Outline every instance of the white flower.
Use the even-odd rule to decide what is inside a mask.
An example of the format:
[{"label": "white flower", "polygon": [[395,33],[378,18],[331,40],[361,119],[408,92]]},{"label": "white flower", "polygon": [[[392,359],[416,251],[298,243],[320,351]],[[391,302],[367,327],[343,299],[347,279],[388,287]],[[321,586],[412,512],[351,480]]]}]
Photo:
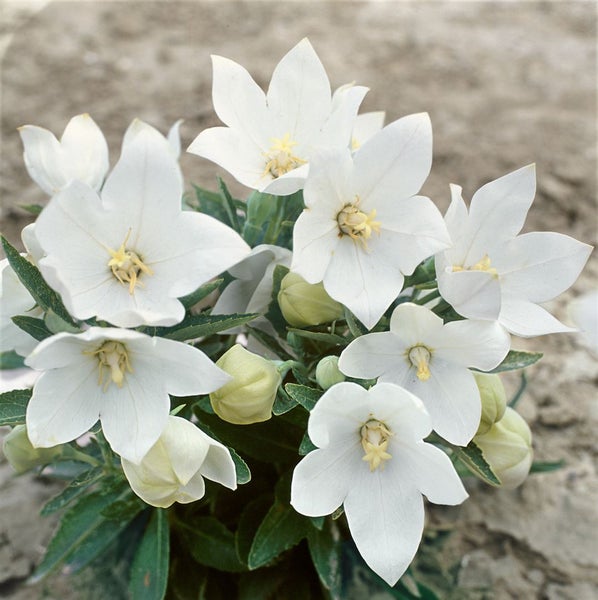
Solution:
[{"label": "white flower", "polygon": [[248,187],[273,194],[288,195],[302,189],[311,155],[316,147],[331,148],[348,146],[355,116],[367,88],[356,86],[344,90],[333,105],[329,80],[321,63],[309,41],[303,38],[279,63],[275,69],[266,95],[243,67],[231,60],[213,55],[213,104],[218,117],[229,127],[217,127],[204,130],[189,147],[188,151],[213,161],[228,171],[240,182]]},{"label": "white flower", "polygon": [[433,445],[423,442],[431,428],[429,416],[420,400],[409,392],[393,384],[381,383],[367,390],[353,383],[340,383],[327,390],[310,414],[308,425],[309,438],[319,448],[306,456],[295,468],[291,488],[291,504],[300,513],[309,516],[329,515],[343,503],[350,531],[358,549],[368,565],[391,586],[397,582],[415,555],[422,534],[424,522],[423,494],[433,503],[454,505],[465,501],[467,494],[447,455]]},{"label": "white flower", "polygon": [[24,147],[24,157],[25,165],[30,176],[47,194],[52,195],[61,190],[74,180],[82,181],[96,190],[100,189],[109,167],[107,143],[100,129],[87,113],[72,118],[67,125],[59,142],[49,130],[29,124],[18,128]]},{"label": "white flower", "polygon": [[529,165],[482,186],[474,195],[468,212],[461,195],[461,186],[451,185],[452,202],[445,216],[446,223],[454,245],[436,257],[436,268],[439,290],[443,298],[462,316],[475,319],[496,320],[513,334],[526,337],[571,330],[538,305],[554,298],[573,284],[587,260],[592,248],[568,236],[552,232],[535,232],[519,235],[535,193],[535,166]]},{"label": "white flower", "polygon": [[351,149],[356,152],[361,146],[375,134],[382,129],[385,117],[385,111],[378,111],[376,112],[370,112],[357,115],[354,125],[351,142]]},{"label": "white flower", "polygon": [[100,197],[85,184],[75,182],[54,197],[38,218],[34,234],[47,255],[38,262],[43,275],[60,294],[69,312],[79,320],[95,316],[123,328],[141,325],[172,325],[182,321],[184,308],[177,298],[184,296],[240,260],[249,252],[249,248],[235,231],[207,215],[181,210],[182,189],[178,165],[166,138],[148,125],[136,120],[132,126],[136,131],[124,146],[121,158],[104,184]]},{"label": "white flower", "polygon": [[166,424],[170,407],[169,395],[184,396],[209,393],[230,381],[230,377],[217,367],[199,350],[186,344],[122,329],[93,327],[81,334],[60,333],[41,342],[25,361],[28,366],[44,372],[35,384],[32,397],[27,408],[26,421],[30,440],[35,447],[49,447],[74,440],[87,431],[100,419],[104,435],[115,452],[137,465],[158,439]]},{"label": "white flower", "polygon": [[433,429],[449,442],[464,446],[473,438],[480,422],[481,412],[480,393],[473,374],[467,367],[472,367],[485,371],[492,369],[502,362],[510,347],[510,337],[501,326],[494,322],[464,320],[443,324],[442,319],[427,308],[409,303],[403,303],[394,310],[390,322],[390,331],[368,334],[355,339],[342,353],[339,362],[340,370],[348,376],[368,379],[377,377],[378,381],[398,384],[421,398],[431,416]]},{"label": "white flower", "polygon": [[582,337],[587,347],[598,357],[598,290],[592,290],[581,295],[570,302],[568,306],[568,311],[571,319],[579,329]]},{"label": "white flower", "polygon": [[18,277],[10,265],[7,258],[0,261],[0,352],[13,351],[22,356],[26,356],[34,349],[38,342],[27,333],[18,327],[11,319],[15,316],[22,316],[39,317],[43,315],[43,311],[37,306],[35,301]]},{"label": "white flower", "polygon": [[188,420],[170,415],[161,436],[144,457],[138,466],[122,457],[121,462],[123,470],[133,491],[148,504],[158,507],[167,508],[175,502],[190,503],[203,497],[205,493],[204,477],[217,482],[232,490],[237,488],[235,465],[227,448],[206,434]]},{"label": "white flower", "polygon": [[428,115],[424,113],[402,118],[387,126],[372,137],[352,156],[348,149],[327,152],[314,161],[304,191],[306,208],[294,226],[292,269],[310,283],[323,282],[326,291],[334,299],[346,305],[370,330],[403,288],[404,275],[410,275],[422,260],[448,246],[450,240],[440,213],[428,198],[417,195],[430,170],[432,155],[432,131]]}]

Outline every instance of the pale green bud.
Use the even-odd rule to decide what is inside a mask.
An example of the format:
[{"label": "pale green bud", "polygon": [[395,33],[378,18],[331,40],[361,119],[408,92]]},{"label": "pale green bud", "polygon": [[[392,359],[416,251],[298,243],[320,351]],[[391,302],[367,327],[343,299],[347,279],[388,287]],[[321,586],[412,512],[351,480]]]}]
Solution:
[{"label": "pale green bud", "polygon": [[532,439],[531,431],[525,420],[512,408],[507,407],[502,419],[492,425],[487,433],[475,436],[473,441],[481,450],[485,459],[501,482],[502,486],[509,489],[519,486],[527,477],[533,460]]},{"label": "pale green bud", "polygon": [[294,273],[289,273],[282,279],[278,298],[278,302],[282,313],[286,321],[294,327],[303,327],[316,325],[333,321],[342,317],[344,313],[343,306],[331,298],[326,292],[322,283],[314,284],[309,284],[300,276]]},{"label": "pale green bud", "polygon": [[326,390],[338,383],[345,381],[345,377],[338,367],[339,357],[331,355],[325,357],[320,360],[316,368],[316,380],[322,389]]},{"label": "pale green bud", "polygon": [[43,466],[48,464],[56,457],[61,455],[63,450],[63,445],[46,448],[37,448],[33,447],[28,437],[25,425],[17,425],[12,430],[4,439],[3,444],[3,452],[8,462],[15,471],[20,474],[39,466]]},{"label": "pale green bud", "polygon": [[504,415],[507,404],[507,399],[505,390],[502,382],[500,378],[497,374],[490,374],[473,372],[474,377],[480,393],[482,408],[481,418],[477,434],[482,434],[488,432],[492,425],[501,419]]},{"label": "pale green bud", "polygon": [[225,353],[216,363],[220,368],[233,377],[232,381],[210,394],[211,405],[217,415],[225,421],[236,424],[250,424],[265,421],[271,418],[272,407],[276,397],[277,390],[281,382],[281,376],[276,366],[273,362],[246,350],[243,346],[236,344]]}]

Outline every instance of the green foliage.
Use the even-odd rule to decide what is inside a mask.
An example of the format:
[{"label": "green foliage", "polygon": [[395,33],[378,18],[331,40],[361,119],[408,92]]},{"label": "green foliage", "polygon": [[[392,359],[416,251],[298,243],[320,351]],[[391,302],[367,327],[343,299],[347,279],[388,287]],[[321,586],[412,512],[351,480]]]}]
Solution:
[{"label": "green foliage", "polygon": [[481,450],[472,440],[467,447],[463,447],[453,446],[452,449],[458,459],[471,471],[488,484],[496,486],[500,486],[501,482],[485,459]]},{"label": "green foliage", "polygon": [[289,396],[302,406],[309,412],[314,408],[317,402],[324,392],[320,390],[303,385],[289,383],[285,385],[285,389]]},{"label": "green foliage", "polygon": [[220,287],[224,280],[223,278],[219,278],[202,285],[195,291],[183,297],[179,298],[185,309],[189,309],[205,298]]},{"label": "green foliage", "polygon": [[551,472],[556,471],[562,469],[566,465],[566,461],[562,460],[556,461],[534,461],[531,466],[530,473],[540,473]]},{"label": "green foliage", "polygon": [[24,210],[31,214],[36,216],[40,214],[42,211],[44,207],[42,205],[36,204],[19,204],[19,207]]},{"label": "green foliage", "polygon": [[43,319],[40,319],[21,315],[12,317],[12,322],[39,342],[53,335],[53,332],[48,329]]},{"label": "green foliage", "polygon": [[542,353],[510,350],[504,360],[494,369],[488,372],[491,373],[498,373],[515,370],[522,369],[532,365],[539,361],[543,355]]},{"label": "green foliage", "polygon": [[24,365],[24,358],[13,351],[8,351],[0,353],[0,370],[8,370],[22,368]]},{"label": "green foliage", "polygon": [[32,390],[28,389],[14,390],[0,394],[0,425],[8,425],[13,426],[25,423],[25,418],[27,405],[32,395]]},{"label": "green foliage", "polygon": [[89,487],[100,480],[104,475],[103,468],[97,467],[85,471],[71,481],[59,494],[48,501],[41,510],[41,515],[46,516],[64,508],[74,500],[86,493]]},{"label": "green foliage", "polygon": [[308,544],[310,555],[321,582],[324,587],[329,591],[332,598],[341,600],[341,548],[338,542],[339,535],[334,536],[333,527],[335,526],[331,520],[327,520],[322,529],[312,528],[308,533]]}]

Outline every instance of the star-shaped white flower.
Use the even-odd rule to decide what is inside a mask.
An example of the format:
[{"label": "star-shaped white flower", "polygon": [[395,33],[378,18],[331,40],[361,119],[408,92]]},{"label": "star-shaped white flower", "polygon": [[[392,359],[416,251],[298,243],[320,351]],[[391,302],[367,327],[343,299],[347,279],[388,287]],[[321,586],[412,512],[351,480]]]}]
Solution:
[{"label": "star-shaped white flower", "polygon": [[535,194],[535,166],[529,165],[506,175],[481,187],[472,198],[469,213],[461,196],[461,186],[451,185],[452,202],[444,218],[453,242],[452,247],[436,256],[436,268],[439,290],[443,298],[462,316],[475,319],[496,320],[514,335],[528,337],[557,332],[573,331],[538,305],[553,299],[572,285],[585,264],[593,248],[568,236],[552,232],[535,232],[519,235]]},{"label": "star-shaped white flower", "polygon": [[108,148],[103,133],[87,113],[72,118],[67,125],[60,141],[48,130],[37,126],[27,125],[18,128],[24,147],[24,157],[25,165],[30,176],[47,194],[52,195],[63,189],[71,182],[76,180],[84,182],[94,189],[99,190],[108,170]]},{"label": "star-shaped white flower", "polygon": [[432,131],[428,115],[423,113],[405,117],[390,124],[370,138],[354,155],[347,149],[326,152],[313,162],[304,191],[306,208],[295,224],[293,236],[293,260],[291,269],[310,283],[323,282],[326,291],[332,298],[345,305],[371,330],[402,289],[405,275],[410,275],[422,260],[448,246],[450,239],[438,209],[428,198],[417,195],[430,170],[432,157]]},{"label": "star-shaped white flower", "polygon": [[27,408],[26,421],[29,437],[34,447],[49,447],[74,440],[86,432],[100,419],[103,432],[114,451],[136,465],[156,442],[166,425],[170,408],[169,394],[184,396],[209,393],[226,384],[231,378],[199,350],[186,344],[122,329],[93,327],[81,334],[60,333],[41,342],[25,362],[31,368],[44,371],[36,383]]},{"label": "star-shaped white flower", "polygon": [[237,233],[220,222],[204,214],[181,210],[182,189],[178,163],[167,140],[153,128],[137,120],[131,127],[135,131],[124,145],[121,157],[104,184],[100,197],[87,185],[76,181],[54,197],[38,218],[34,234],[46,255],[38,262],[43,275],[60,294],[69,312],[79,320],[95,316],[123,328],[141,325],[172,325],[182,321],[185,309],[177,298],[188,294],[247,255],[250,249]]},{"label": "star-shaped white flower", "polygon": [[348,87],[332,102],[330,83],[322,64],[308,40],[303,38],[279,63],[275,69],[266,95],[243,67],[231,60],[213,55],[213,105],[218,116],[228,127],[215,127],[202,131],[188,148],[189,152],[209,159],[227,170],[240,182],[248,187],[273,194],[286,195],[296,192],[303,187],[309,161],[315,148],[335,148],[349,146],[355,116],[367,89],[359,86]]},{"label": "star-shaped white flower", "polygon": [[120,463],[133,491],[148,504],[158,507],[167,508],[175,502],[186,504],[202,498],[205,493],[204,477],[233,490],[237,487],[235,465],[227,448],[206,434],[188,420],[174,416],[169,416],[167,423],[160,437],[144,457],[139,466],[123,458]]},{"label": "star-shaped white flower", "polygon": [[311,412],[308,424],[309,437],[318,448],[303,458],[294,471],[291,489],[291,504],[300,513],[309,516],[328,515],[343,504],[351,534],[359,551],[368,565],[391,586],[397,582],[415,555],[422,536],[424,521],[423,493],[433,503],[453,505],[463,502],[467,494],[448,456],[434,446],[422,441],[431,431],[430,418],[420,400],[409,392],[393,384],[381,383],[367,390],[353,383],[338,383],[325,393]]},{"label": "star-shaped white flower", "polygon": [[598,288],[585,293],[571,301],[568,306],[568,311],[571,319],[579,329],[582,339],[587,347],[594,355],[598,357]]},{"label": "star-shaped white flower", "polygon": [[451,443],[464,446],[472,439],[480,423],[481,403],[479,390],[469,366],[484,371],[492,370],[505,358],[510,346],[510,337],[497,322],[464,320],[443,324],[443,320],[427,308],[410,303],[403,303],[394,310],[390,322],[390,331],[368,334],[355,339],[342,353],[339,362],[340,370],[348,376],[398,384],[421,398],[431,417],[433,429]]}]

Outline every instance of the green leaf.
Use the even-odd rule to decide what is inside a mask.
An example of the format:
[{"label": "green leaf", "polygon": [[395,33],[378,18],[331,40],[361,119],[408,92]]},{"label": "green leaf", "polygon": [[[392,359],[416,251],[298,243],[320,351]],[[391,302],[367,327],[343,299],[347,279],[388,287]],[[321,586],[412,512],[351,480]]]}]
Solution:
[{"label": "green leaf", "polygon": [[137,496],[131,491],[120,500],[113,503],[100,513],[107,519],[114,521],[130,521],[146,507],[146,504]]},{"label": "green leaf", "polygon": [[13,351],[8,351],[0,353],[0,370],[9,370],[16,369],[24,367],[24,358]]},{"label": "green leaf", "polygon": [[539,461],[534,461],[531,466],[530,473],[537,473],[550,472],[562,469],[567,463],[562,459],[558,461],[545,461],[547,462]]},{"label": "green leaf", "polygon": [[127,525],[128,521],[116,522],[107,519],[100,513],[112,504],[131,492],[127,486],[125,490],[122,486],[109,493],[99,490],[83,497],[65,513],[60,522],[58,530],[50,542],[44,558],[28,581],[35,584],[64,562],[68,564],[70,572],[75,572],[84,567],[104,551]]},{"label": "green leaf", "polygon": [[[159,336],[178,341],[186,341],[209,336],[222,331],[245,324],[259,316],[256,312],[246,314],[220,315],[212,315],[204,314],[192,315],[186,318],[180,323],[173,327],[167,327],[152,328],[155,330],[153,334]],[[149,328],[144,328],[144,332],[148,329]]]},{"label": "green leaf", "polygon": [[47,327],[44,320],[27,316],[20,315],[12,317],[13,323],[32,337],[38,341],[41,341],[53,335],[53,333]]},{"label": "green leaf", "polygon": [[239,580],[239,592],[237,600],[262,600],[279,598],[276,594],[284,580],[285,576],[285,572],[278,568],[272,568],[270,569],[263,569],[242,574]]},{"label": "green leaf", "polygon": [[272,410],[273,414],[277,416],[284,414],[288,412],[297,406],[297,402],[289,396],[283,388],[278,388],[277,394]]},{"label": "green leaf", "polygon": [[289,396],[295,400],[299,404],[304,407],[307,411],[311,411],[315,406],[320,397],[325,393],[318,389],[298,384],[289,383],[285,385],[285,389]]},{"label": "green leaf", "polygon": [[251,479],[251,471],[246,463],[238,454],[232,447],[227,447],[235,464],[237,484],[242,485],[248,483]]},{"label": "green leaf", "polygon": [[313,529],[306,518],[296,512],[291,506],[279,503],[275,503],[268,512],[258,529],[248,557],[248,566],[251,571],[267,564],[283,552],[299,543],[302,539],[306,537],[310,529]]},{"label": "green leaf", "polygon": [[193,184],[193,186],[197,203],[192,207],[196,210],[215,218],[220,221],[230,226],[230,222],[226,210],[223,203],[221,194],[201,188]]},{"label": "green leaf", "polygon": [[19,389],[6,392],[0,394],[0,425],[8,425],[13,426],[25,423],[25,418],[27,405],[32,395],[32,389]]},{"label": "green leaf", "polygon": [[46,503],[39,513],[43,516],[47,516],[63,508],[72,501],[84,494],[89,487],[101,479],[103,475],[103,469],[100,467],[87,470],[72,480],[64,490]]},{"label": "green leaf", "polygon": [[497,373],[525,368],[534,364],[540,360],[543,356],[543,353],[512,350],[507,353],[507,355],[500,365],[499,365],[488,373]]},{"label": "green leaf", "polygon": [[309,437],[307,430],[304,435],[298,450],[299,455],[304,456],[317,449],[317,448],[313,443]]},{"label": "green leaf", "polygon": [[131,600],[161,600],[165,597],[168,581],[170,546],[169,524],[167,510],[157,508],[153,512],[142,539],[136,551],[131,570],[129,589]]},{"label": "green leaf", "polygon": [[345,319],[350,331],[354,338],[356,338],[368,333],[367,329],[353,314],[349,309],[345,307]]},{"label": "green leaf", "polygon": [[462,447],[454,446],[452,447],[457,456],[474,474],[490,485],[499,486],[501,485],[500,479],[495,475],[490,466],[485,459],[481,450],[472,440],[467,447]]},{"label": "green leaf", "polygon": [[64,320],[74,326],[77,325],[66,309],[60,297],[46,282],[37,268],[24,257],[2,236],[0,239],[7,258],[11,266],[16,274],[38,305],[45,311],[51,310]]},{"label": "green leaf", "polygon": [[224,281],[223,277],[204,284],[193,292],[180,298],[179,301],[184,305],[185,309],[188,309],[195,305],[217,289]]},{"label": "green leaf", "polygon": [[46,313],[44,317],[44,322],[49,331],[54,334],[63,332],[74,333],[80,333],[81,331],[80,327],[76,327],[65,321],[50,309]]},{"label": "green leaf", "polygon": [[294,358],[280,345],[280,344],[275,337],[272,336],[259,329],[251,327],[248,327],[248,333],[254,337],[264,346],[274,354],[284,360],[290,360]]},{"label": "green leaf", "polygon": [[177,522],[177,529],[180,533],[193,558],[202,565],[229,572],[240,572],[245,570],[245,566],[240,561],[236,553],[234,535],[219,521],[213,517],[195,517],[192,522],[188,523]]},{"label": "green leaf", "polygon": [[223,200],[223,205],[227,215],[229,225],[238,233],[242,233],[242,227],[239,221],[234,200],[228,190],[224,181],[219,177],[217,178],[221,196]]},{"label": "green leaf", "polygon": [[341,544],[333,537],[331,524],[328,520],[320,532],[318,529],[312,528],[309,532],[307,538],[310,555],[315,568],[322,583],[325,588],[330,591],[332,598],[337,599],[341,599]]},{"label": "green leaf", "polygon": [[336,334],[321,332],[317,332],[294,328],[289,327],[288,331],[303,338],[310,339],[322,344],[330,346],[345,346],[349,344],[351,340]]},{"label": "green leaf", "polygon": [[22,209],[36,216],[40,214],[42,211],[44,207],[42,205],[36,204],[19,204],[18,206]]},{"label": "green leaf", "polygon": [[256,533],[260,524],[263,520],[272,504],[272,498],[270,494],[264,494],[254,499],[246,505],[241,513],[235,536],[235,546],[238,557],[242,563],[247,564],[249,553]]},{"label": "green leaf", "polygon": [[279,295],[282,280],[289,272],[289,268],[282,265],[276,265],[273,272],[272,277],[273,284],[271,296],[267,311],[265,315],[280,336],[285,337],[287,324],[283,316],[278,303],[278,293]]}]

